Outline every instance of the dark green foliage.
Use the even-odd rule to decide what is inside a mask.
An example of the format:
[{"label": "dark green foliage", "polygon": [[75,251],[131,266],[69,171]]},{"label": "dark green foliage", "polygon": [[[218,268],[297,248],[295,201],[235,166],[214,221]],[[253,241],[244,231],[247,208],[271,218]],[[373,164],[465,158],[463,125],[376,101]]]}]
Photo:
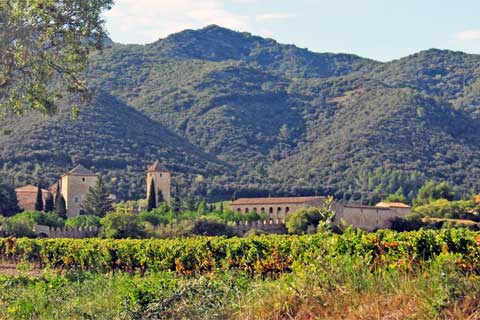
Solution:
[{"label": "dark green foliage", "polygon": [[145,236],[144,228],[142,224],[138,215],[130,213],[109,213],[101,219],[102,229],[102,235],[109,238],[113,238],[117,239],[122,238],[141,238]]},{"label": "dark green foliage", "polygon": [[40,110],[44,113],[50,114],[56,111],[56,104],[61,96],[67,93],[83,100],[88,99],[88,92],[84,81],[82,72],[88,64],[88,56],[92,49],[99,49],[103,47],[106,32],[103,27],[102,11],[109,8],[113,4],[113,0],[91,0],[87,2],[69,1],[41,1],[5,0],[0,2],[0,20],[2,24],[0,31],[0,39],[5,40],[0,43],[0,114],[11,112],[19,114],[33,110]]},{"label": "dark green foliage", "polygon": [[147,200],[147,210],[150,211],[156,208],[157,206],[157,204],[155,192],[155,184],[153,180],[153,179],[151,180],[149,191],[149,196]]},{"label": "dark green foliage", "polygon": [[445,182],[438,183],[432,180],[427,182],[422,186],[418,192],[417,199],[416,197],[415,204],[418,205],[422,205],[427,204],[435,200],[442,199],[450,200],[450,201],[454,199],[456,195],[451,186],[450,186]]},{"label": "dark green foliage", "polygon": [[92,215],[79,215],[65,220],[65,226],[72,227],[100,227],[100,219],[98,216]]},{"label": "dark green foliage", "polygon": [[[8,118],[0,126],[11,133],[0,137],[0,163],[7,171],[16,172],[17,183],[22,184],[32,178],[33,164],[42,164],[38,174],[51,183],[73,163],[79,159],[105,173],[109,186],[119,199],[136,199],[144,197],[144,177],[141,173],[150,160],[157,158],[170,165],[174,172],[174,181],[183,185],[192,185],[194,196],[208,196],[210,201],[230,199],[235,189],[238,197],[331,194],[340,199],[371,204],[386,198],[403,187],[403,196],[411,203],[420,187],[430,179],[449,182],[461,195],[480,188],[480,126],[478,121],[480,113],[480,56],[433,49],[392,62],[380,63],[349,55],[321,54],[212,26],[198,31],[185,31],[145,46],[116,44],[93,57],[87,75],[90,84],[97,89],[92,108],[85,108],[79,121],[73,122],[61,114],[47,121],[35,115],[23,118],[20,125]],[[41,142],[37,136],[59,137]],[[198,174],[205,178],[200,182],[192,184]],[[78,139],[77,132],[82,132],[82,139]]]},{"label": "dark green foliage", "polygon": [[11,216],[21,211],[18,205],[18,202],[15,190],[12,185],[6,183],[2,183],[0,180],[0,214],[4,216]]},{"label": "dark green foliage", "polygon": [[42,190],[40,186],[40,184],[37,189],[37,193],[35,202],[34,206],[34,210],[37,211],[43,211],[44,209],[44,204]]},{"label": "dark green foliage", "polygon": [[[104,183],[103,178],[98,177],[96,184],[90,188],[87,194],[85,199],[82,204],[82,209],[85,215],[95,215],[101,217],[105,216],[105,214],[113,210],[113,202],[107,189]],[[152,194],[155,196],[155,193]]]},{"label": "dark green foliage", "polygon": [[63,195],[59,194],[57,197],[57,200],[55,204],[55,211],[58,216],[62,218],[66,219],[67,217],[66,203],[64,198]]},{"label": "dark green foliage", "polygon": [[157,207],[163,204],[165,201],[163,194],[164,193],[160,190],[157,195]]},{"label": "dark green foliage", "polygon": [[49,192],[45,200],[45,206],[44,211],[47,212],[53,212],[54,210],[54,202],[53,195],[50,193]]},{"label": "dark green foliage", "polygon": [[198,219],[195,223],[192,230],[191,229],[191,234],[195,235],[212,236],[222,236],[220,235],[233,236],[235,231],[229,226],[224,223],[217,221],[213,219]]}]

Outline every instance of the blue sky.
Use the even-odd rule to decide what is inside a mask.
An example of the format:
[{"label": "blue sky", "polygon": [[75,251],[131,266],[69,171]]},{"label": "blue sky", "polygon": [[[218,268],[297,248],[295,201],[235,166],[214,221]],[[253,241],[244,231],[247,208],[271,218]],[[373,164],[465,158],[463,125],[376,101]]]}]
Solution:
[{"label": "blue sky", "polygon": [[292,44],[318,52],[340,52],[351,53],[382,61],[388,61],[430,48],[450,49],[480,54],[480,0],[308,0],[121,0],[117,0],[112,10],[106,13],[106,27],[114,41],[122,43],[149,43],[173,33],[186,29],[196,29],[211,24],[216,24],[236,30],[250,32],[257,35],[272,38],[282,43]]}]

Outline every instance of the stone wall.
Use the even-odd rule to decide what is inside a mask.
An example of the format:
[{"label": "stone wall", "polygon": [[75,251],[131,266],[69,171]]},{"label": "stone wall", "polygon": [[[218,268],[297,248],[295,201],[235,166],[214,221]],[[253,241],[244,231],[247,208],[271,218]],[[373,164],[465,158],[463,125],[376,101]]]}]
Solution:
[{"label": "stone wall", "polygon": [[99,229],[96,227],[52,227],[41,225],[35,225],[34,231],[37,235],[41,237],[54,238],[84,238],[95,237],[98,235]]},{"label": "stone wall", "polygon": [[403,217],[411,213],[410,209],[402,208],[389,208],[355,205],[337,205],[335,208],[335,224],[340,225],[345,224],[368,231],[373,231],[379,229],[387,229],[391,227],[391,220],[396,217]]},{"label": "stone wall", "polygon": [[237,235],[242,236],[252,229],[259,230],[267,233],[280,234],[284,234],[288,232],[285,226],[284,221],[275,221],[269,220],[271,221],[253,221],[239,222],[229,223],[229,225],[233,227]]}]

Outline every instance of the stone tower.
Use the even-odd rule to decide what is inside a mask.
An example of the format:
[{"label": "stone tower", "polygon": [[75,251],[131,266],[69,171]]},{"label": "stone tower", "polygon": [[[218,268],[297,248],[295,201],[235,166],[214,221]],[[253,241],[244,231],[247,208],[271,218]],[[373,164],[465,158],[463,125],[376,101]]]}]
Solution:
[{"label": "stone tower", "polygon": [[97,175],[79,164],[61,177],[60,182],[61,193],[65,199],[68,218],[80,215],[81,205],[90,187],[95,185],[98,179]]},{"label": "stone tower", "polygon": [[147,174],[147,199],[149,198],[150,186],[152,180],[154,180],[156,199],[158,203],[158,193],[162,192],[163,197],[166,202],[170,202],[171,198],[171,176],[169,171],[162,165],[156,160],[152,165],[148,167]]}]

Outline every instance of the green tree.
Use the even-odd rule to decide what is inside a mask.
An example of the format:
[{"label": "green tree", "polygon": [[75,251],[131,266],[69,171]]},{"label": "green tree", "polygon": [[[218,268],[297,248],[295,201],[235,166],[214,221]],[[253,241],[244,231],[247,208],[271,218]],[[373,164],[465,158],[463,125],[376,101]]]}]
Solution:
[{"label": "green tree", "polygon": [[98,177],[95,185],[89,188],[86,197],[81,206],[81,208],[85,215],[96,215],[100,217],[105,216],[107,212],[113,211],[113,202],[107,189],[102,178]]},{"label": "green tree", "polygon": [[201,199],[198,204],[197,207],[197,212],[199,215],[203,215],[207,213],[208,212],[206,202],[202,199]]},{"label": "green tree", "polygon": [[[56,102],[65,92],[84,101],[90,97],[83,78],[83,71],[87,65],[89,55],[92,49],[102,49],[106,34],[103,26],[102,11],[111,7],[113,0],[91,0],[87,1],[69,0],[2,0],[0,6],[0,114],[9,111],[20,114],[30,110],[39,110],[44,113],[52,113],[56,111]],[[77,112],[77,108],[72,107],[72,111]]]},{"label": "green tree", "polygon": [[419,189],[416,200],[414,202],[416,206],[421,205],[427,204],[433,201],[440,199],[446,199],[450,201],[454,199],[456,195],[452,187],[447,184],[446,182],[438,183],[432,180],[428,181]]},{"label": "green tree", "polygon": [[165,202],[165,199],[163,195],[163,192],[160,190],[157,195],[157,207],[158,207]]},{"label": "green tree", "polygon": [[149,189],[149,195],[147,201],[147,211],[150,211],[156,208],[157,206],[155,191],[155,184],[152,178]]},{"label": "green tree", "polygon": [[403,192],[403,188],[399,188],[394,194],[391,194],[384,199],[384,201],[391,202],[399,202],[407,204],[408,202],[408,201]]},{"label": "green tree", "polygon": [[146,233],[143,224],[142,224],[138,215],[131,213],[108,213],[101,219],[102,231],[102,235],[108,238],[141,238],[146,236]]},{"label": "green tree", "polygon": [[63,195],[59,194],[58,196],[57,194],[57,200],[55,206],[55,211],[59,217],[66,219],[67,217],[66,203],[64,198]]},{"label": "green tree", "polygon": [[299,234],[303,234],[322,229],[322,230],[329,229],[333,221],[334,217],[334,212],[330,209],[333,202],[333,198],[328,198],[322,208],[304,208],[300,209],[293,213],[287,216],[285,224],[289,233]]},{"label": "green tree", "polygon": [[40,184],[37,189],[36,202],[35,200],[34,209],[35,211],[39,211],[39,212],[44,210],[44,206],[42,190],[40,186]]},{"label": "green tree", "polygon": [[0,183],[0,214],[4,216],[11,216],[21,211],[20,207],[18,205],[17,195],[13,186],[7,183]]},{"label": "green tree", "polygon": [[54,202],[53,195],[50,193],[48,193],[48,194],[45,201],[45,206],[44,211],[47,212],[53,212],[54,210]]}]

